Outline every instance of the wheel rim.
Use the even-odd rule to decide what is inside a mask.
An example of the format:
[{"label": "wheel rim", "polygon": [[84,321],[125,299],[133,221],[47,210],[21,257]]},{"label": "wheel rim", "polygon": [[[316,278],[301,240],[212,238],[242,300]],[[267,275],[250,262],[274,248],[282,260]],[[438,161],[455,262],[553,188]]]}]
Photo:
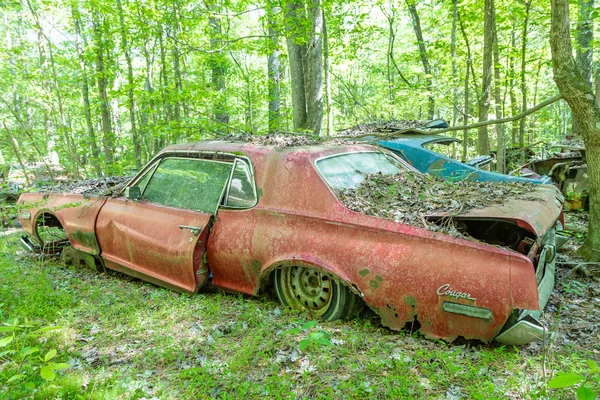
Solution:
[{"label": "wheel rim", "polygon": [[331,303],[333,295],[333,287],[334,283],[329,275],[320,273],[316,270],[298,267],[291,267],[282,270],[282,285],[283,295],[290,307],[301,310],[306,309],[312,310],[319,316],[324,314],[328,309]]}]

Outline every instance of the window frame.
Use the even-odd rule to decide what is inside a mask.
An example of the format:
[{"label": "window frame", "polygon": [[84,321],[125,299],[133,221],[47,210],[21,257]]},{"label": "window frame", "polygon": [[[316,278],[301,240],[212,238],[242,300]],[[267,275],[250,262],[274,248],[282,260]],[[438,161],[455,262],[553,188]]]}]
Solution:
[{"label": "window frame", "polygon": [[[217,211],[221,208],[235,210],[241,210],[253,208],[258,204],[258,200],[256,181],[254,168],[250,159],[246,156],[240,156],[228,152],[200,151],[175,151],[159,154],[152,159],[121,191],[121,195],[123,195],[126,187],[135,186],[144,176],[147,172],[151,172],[147,183],[140,190],[141,200],[143,200],[143,194],[159,165],[165,160],[171,158],[193,159],[218,162],[232,164],[232,169],[222,195]],[[226,200],[228,196],[232,178],[235,168],[237,162],[243,162],[249,167],[250,175],[250,182],[252,186],[254,200],[254,204],[246,207],[240,206],[229,206],[225,204]],[[216,156],[226,156],[226,161],[215,160]],[[161,206],[166,206],[156,203],[151,204],[157,204]]]},{"label": "window frame", "polygon": [[[235,157],[234,163],[228,184],[226,186],[226,191],[225,195],[223,199],[223,203],[220,208],[235,210],[239,210],[250,209],[254,207],[258,204],[258,199],[255,178],[254,169],[252,164],[250,160],[246,157]],[[227,205],[227,201],[229,196],[229,192],[231,187],[233,175],[235,171],[236,166],[238,162],[242,162],[248,166],[250,174],[250,183],[252,187],[252,192],[254,200],[253,204],[249,206],[237,206]]]}]

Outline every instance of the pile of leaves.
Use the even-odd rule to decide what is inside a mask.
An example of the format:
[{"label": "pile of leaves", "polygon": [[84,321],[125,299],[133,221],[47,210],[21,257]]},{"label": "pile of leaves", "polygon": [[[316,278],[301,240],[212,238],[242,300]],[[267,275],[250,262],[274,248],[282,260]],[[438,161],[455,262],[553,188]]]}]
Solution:
[{"label": "pile of leaves", "polygon": [[341,202],[351,210],[369,215],[436,231],[441,231],[451,234],[457,234],[456,228],[450,224],[439,225],[427,219],[427,216],[443,214],[450,217],[475,209],[505,202],[507,197],[523,197],[534,189],[534,184],[518,182],[495,182],[451,181],[429,175],[415,173],[410,171],[403,171],[394,175],[384,175],[380,173],[366,175],[364,181],[355,188],[338,191],[337,195]]},{"label": "pile of leaves", "polygon": [[415,120],[390,120],[388,121],[382,121],[369,123],[359,124],[350,128],[344,129],[336,134],[340,136],[351,136],[366,135],[376,133],[396,132],[395,131],[413,128],[422,129],[426,128],[426,127],[423,121]]},{"label": "pile of leaves", "polygon": [[271,147],[288,147],[311,146],[333,146],[359,144],[365,144],[365,142],[361,142],[350,140],[338,139],[334,137],[323,137],[299,135],[291,133],[283,132],[279,133],[264,135],[253,135],[249,134],[239,135],[228,135],[223,137],[219,137],[219,139],[241,142],[251,143],[255,145]]},{"label": "pile of leaves", "polygon": [[109,177],[105,177],[61,183],[57,185],[43,188],[38,191],[41,193],[59,194],[64,193],[77,194],[81,194],[85,196],[106,196],[117,197],[130,179],[131,180],[132,176],[113,176]]}]

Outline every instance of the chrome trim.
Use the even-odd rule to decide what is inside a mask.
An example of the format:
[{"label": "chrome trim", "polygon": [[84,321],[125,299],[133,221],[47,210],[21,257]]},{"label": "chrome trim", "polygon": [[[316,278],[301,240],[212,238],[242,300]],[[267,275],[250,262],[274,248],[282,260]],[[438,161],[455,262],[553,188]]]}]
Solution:
[{"label": "chrome trim", "polygon": [[523,345],[532,342],[544,339],[548,334],[546,328],[534,318],[530,316],[526,319],[522,319],[504,331],[495,338],[497,342],[508,345]]}]

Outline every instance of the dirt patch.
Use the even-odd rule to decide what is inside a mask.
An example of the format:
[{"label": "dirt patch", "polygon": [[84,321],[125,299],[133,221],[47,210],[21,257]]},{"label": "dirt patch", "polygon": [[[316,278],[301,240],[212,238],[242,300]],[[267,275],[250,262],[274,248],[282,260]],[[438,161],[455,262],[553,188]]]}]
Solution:
[{"label": "dirt patch", "polygon": [[356,188],[337,191],[338,198],[349,209],[369,215],[436,231],[444,231],[451,234],[459,233],[453,226],[440,226],[426,219],[427,215],[444,213],[451,216],[466,212],[475,208],[483,208],[492,204],[504,203],[507,197],[524,197],[535,188],[534,184],[518,182],[483,182],[461,181],[454,182],[433,176],[406,171],[393,175],[384,175],[380,173],[367,175],[362,183]]},{"label": "dirt patch", "polygon": [[105,196],[118,197],[121,191],[125,186],[127,182],[131,180],[133,176],[113,176],[111,177],[106,177],[75,181],[58,184],[57,186],[46,187],[39,190],[40,193],[63,194],[61,193],[80,194],[87,196]]}]

